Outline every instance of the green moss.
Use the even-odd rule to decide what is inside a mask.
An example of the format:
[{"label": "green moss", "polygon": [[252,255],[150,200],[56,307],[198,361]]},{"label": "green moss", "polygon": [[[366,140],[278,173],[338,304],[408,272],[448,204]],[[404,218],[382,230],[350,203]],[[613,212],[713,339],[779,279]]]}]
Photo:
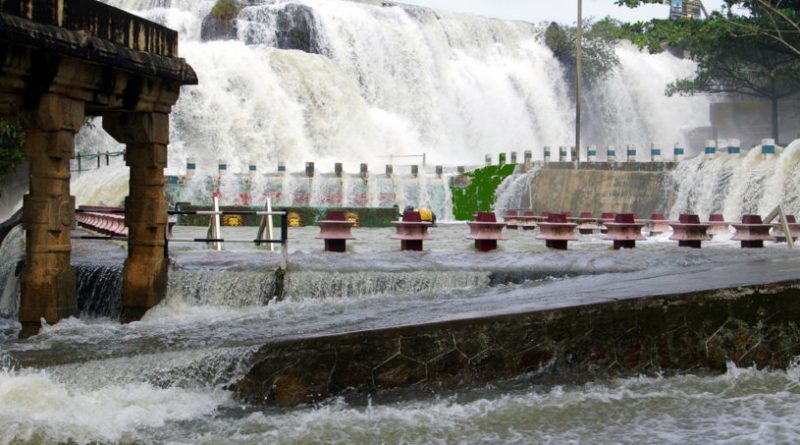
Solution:
[{"label": "green moss", "polygon": [[236,0],[217,0],[211,12],[216,19],[220,21],[229,21],[234,19],[238,15],[240,8]]},{"label": "green moss", "polygon": [[470,184],[465,187],[451,186],[454,217],[458,220],[472,220],[475,212],[480,211],[491,211],[496,199],[495,193],[498,186],[509,176],[514,172],[516,165],[505,165],[501,166],[494,165],[481,168],[465,174],[470,178]]}]

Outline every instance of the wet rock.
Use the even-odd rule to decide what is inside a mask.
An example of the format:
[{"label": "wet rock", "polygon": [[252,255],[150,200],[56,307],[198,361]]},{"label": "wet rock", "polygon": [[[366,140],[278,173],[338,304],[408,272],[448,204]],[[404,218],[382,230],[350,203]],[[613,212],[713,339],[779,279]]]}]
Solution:
[{"label": "wet rock", "polygon": [[283,49],[291,49],[303,51],[309,53],[320,53],[320,47],[318,43],[316,25],[313,12],[309,6],[297,4],[290,4],[277,13],[275,34],[277,47]]},{"label": "wet rock", "polygon": [[226,40],[232,40],[237,38],[237,22],[236,18],[240,10],[249,3],[236,0],[218,0],[215,5],[206,17],[204,17],[201,27],[201,41]]}]

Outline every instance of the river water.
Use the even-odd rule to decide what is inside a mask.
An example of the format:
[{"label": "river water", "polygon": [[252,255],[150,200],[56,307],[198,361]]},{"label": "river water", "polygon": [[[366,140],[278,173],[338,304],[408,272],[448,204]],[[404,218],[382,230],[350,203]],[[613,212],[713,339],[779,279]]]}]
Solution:
[{"label": "river water", "polygon": [[[510,231],[499,252],[478,255],[469,245],[464,224],[446,224],[435,229],[424,253],[400,253],[389,229],[358,229],[347,254],[323,254],[314,228],[291,229],[289,290],[282,302],[271,299],[271,272],[281,255],[234,243],[221,252],[177,242],[171,244],[172,267],[167,299],[139,322],[119,326],[112,305],[95,304],[80,317],[45,327],[40,335],[24,341],[15,340],[18,327],[13,313],[0,318],[0,443],[390,443],[708,444],[795,443],[799,440],[800,365],[782,371],[730,367],[724,375],[651,376],[548,387],[534,385],[530,376],[452,392],[377,394],[365,399],[332,398],[318,405],[284,409],[247,406],[224,388],[246,372],[250,354],[268,340],[372,328],[507,311],[562,306],[592,301],[591,289],[640,282],[669,273],[686,273],[710,267],[797,258],[787,247],[769,243],[764,250],[741,250],[729,239],[713,241],[701,250],[679,249],[663,235],[641,242],[634,251],[615,252],[598,236],[585,237],[568,252],[548,252],[530,231]],[[75,241],[74,257],[84,301],[113,300],[124,254],[122,247],[105,243]],[[12,234],[3,247],[5,262],[15,262],[21,234]],[[254,228],[225,228],[226,239],[251,239]],[[177,227],[176,239],[200,234],[204,229]],[[0,308],[14,307],[1,300]]]}]

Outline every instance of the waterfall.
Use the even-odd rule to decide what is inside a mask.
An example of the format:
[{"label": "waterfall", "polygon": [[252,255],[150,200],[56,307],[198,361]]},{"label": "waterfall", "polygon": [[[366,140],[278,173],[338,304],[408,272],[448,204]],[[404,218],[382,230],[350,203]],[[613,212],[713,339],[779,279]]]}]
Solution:
[{"label": "waterfall", "polygon": [[[171,115],[171,139],[167,174],[182,174],[187,157],[194,157],[199,168],[213,168],[220,158],[228,163],[230,171],[243,171],[252,159],[261,171],[274,171],[278,162],[284,161],[290,171],[300,171],[304,162],[383,165],[387,156],[427,154],[429,165],[475,164],[485,153],[532,150],[534,159],[542,158],[542,147],[571,144],[575,111],[563,68],[542,41],[543,27],[535,24],[498,20],[398,4],[328,0],[281,0],[249,1],[236,18],[237,39],[222,41],[203,41],[200,27],[214,1],[164,0],[106,0],[111,4],[180,31],[180,53],[197,71],[200,85],[185,87]],[[599,145],[633,143],[642,148],[653,141],[665,147],[684,139],[683,130],[706,125],[707,98],[663,97],[665,84],[691,73],[694,65],[666,54],[646,55],[623,43],[616,51],[621,64],[606,79],[595,82],[586,94],[586,141]],[[123,148],[104,133],[99,121],[79,135],[79,150],[88,152]],[[439,200],[439,191],[426,190],[427,183],[418,189],[393,191],[398,201]],[[121,184],[105,187],[122,195],[126,189],[125,173],[111,179]],[[369,186],[369,205],[391,192],[376,190]],[[92,193],[78,193],[78,203],[95,203]],[[75,181],[89,188],[97,183],[83,176]]]},{"label": "waterfall", "polygon": [[743,214],[767,214],[779,204],[786,214],[798,214],[800,210],[800,183],[796,178],[800,177],[800,139],[779,152],[775,158],[766,158],[761,153],[761,147],[757,146],[745,154],[735,156],[720,154],[712,160],[701,156],[681,162],[673,174],[674,181],[678,187],[676,200],[671,212],[671,217],[676,218],[679,213],[698,213],[702,219],[713,213],[721,213],[729,220],[739,220]]},{"label": "waterfall", "polygon": [[494,209],[498,217],[502,217],[509,210],[527,209],[530,205],[530,196],[536,175],[541,168],[540,166],[533,166],[529,171],[520,173],[517,171],[513,174],[507,177],[498,187],[496,191],[496,199]]},{"label": "waterfall", "polygon": [[25,233],[20,224],[11,230],[7,235],[0,246],[0,317],[12,317],[17,315],[19,305],[20,287],[19,275],[21,271],[20,266],[21,262],[24,258],[25,246]]}]

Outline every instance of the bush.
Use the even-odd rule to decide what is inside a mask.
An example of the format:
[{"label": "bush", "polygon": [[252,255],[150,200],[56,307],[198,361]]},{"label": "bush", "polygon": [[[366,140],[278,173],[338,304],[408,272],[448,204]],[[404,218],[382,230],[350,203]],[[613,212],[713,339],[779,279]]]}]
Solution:
[{"label": "bush", "polygon": [[224,21],[229,21],[233,19],[238,15],[240,8],[236,0],[217,0],[217,1],[212,10],[212,14],[217,20]]},{"label": "bush", "polygon": [[7,173],[17,167],[24,158],[24,145],[25,135],[21,125],[17,119],[0,118],[0,182],[4,182]]}]

